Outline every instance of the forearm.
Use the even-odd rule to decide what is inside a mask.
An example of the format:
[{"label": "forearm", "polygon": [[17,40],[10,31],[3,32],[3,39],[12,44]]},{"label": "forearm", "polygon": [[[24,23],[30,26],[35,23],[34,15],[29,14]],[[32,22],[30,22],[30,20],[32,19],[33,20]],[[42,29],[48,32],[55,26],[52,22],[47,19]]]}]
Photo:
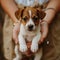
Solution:
[{"label": "forearm", "polygon": [[14,4],[14,0],[1,0],[1,5],[6,13],[12,18],[13,22],[16,22],[17,20],[15,16],[15,11],[18,9],[15,3]]},{"label": "forearm", "polygon": [[[46,12],[45,10],[46,14],[46,15],[44,19],[42,19],[48,22],[48,24],[50,24],[58,10],[59,10],[59,3],[60,1],[58,0],[51,0],[48,5],[47,8]],[[49,8],[54,8],[52,9],[47,9]],[[54,10],[53,11],[53,9],[54,9]]]}]

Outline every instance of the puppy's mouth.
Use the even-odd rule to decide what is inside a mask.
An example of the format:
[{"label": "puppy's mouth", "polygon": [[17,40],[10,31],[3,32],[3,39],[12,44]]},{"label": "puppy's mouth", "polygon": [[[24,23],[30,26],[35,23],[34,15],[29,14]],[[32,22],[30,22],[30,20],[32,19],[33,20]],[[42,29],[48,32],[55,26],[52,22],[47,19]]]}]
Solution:
[{"label": "puppy's mouth", "polygon": [[28,29],[28,31],[35,31],[32,29]]}]

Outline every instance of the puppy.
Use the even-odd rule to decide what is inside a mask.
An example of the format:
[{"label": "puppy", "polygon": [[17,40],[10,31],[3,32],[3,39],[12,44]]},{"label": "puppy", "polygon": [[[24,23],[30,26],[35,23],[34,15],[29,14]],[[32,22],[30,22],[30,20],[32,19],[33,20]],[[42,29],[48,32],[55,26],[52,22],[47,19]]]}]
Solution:
[{"label": "puppy", "polygon": [[[15,12],[16,17],[17,19],[20,20],[20,31],[18,36],[19,45],[15,45],[15,54],[16,54],[16,57],[13,60],[21,60],[22,59],[22,53],[21,52],[26,52],[29,49],[27,48],[26,42],[31,42],[31,48],[30,49],[34,53],[34,52],[37,52],[37,53],[34,54],[35,57],[34,57],[34,60],[41,60],[41,57],[42,57],[42,48],[39,48],[39,51],[38,51],[38,43],[41,37],[41,32],[40,31],[41,30],[41,27],[40,27],[40,21],[42,19],[45,17],[45,14],[44,11],[41,10],[40,8],[34,8],[34,7],[27,7],[23,9],[18,9],[18,11]],[[20,51],[20,52],[19,52]],[[38,51],[38,52],[37,51]]]}]

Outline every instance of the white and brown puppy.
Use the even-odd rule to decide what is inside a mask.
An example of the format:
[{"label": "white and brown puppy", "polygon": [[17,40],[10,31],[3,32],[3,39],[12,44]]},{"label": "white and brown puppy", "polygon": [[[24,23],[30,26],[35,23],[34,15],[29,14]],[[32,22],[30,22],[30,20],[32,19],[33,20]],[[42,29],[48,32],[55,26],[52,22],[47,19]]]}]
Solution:
[{"label": "white and brown puppy", "polygon": [[[42,55],[42,48],[40,48],[40,50],[39,50],[38,53],[37,50],[38,50],[38,43],[41,37],[41,32],[40,31],[41,28],[40,28],[40,21],[42,19],[45,17],[45,13],[39,8],[28,7],[24,9],[19,9],[18,11],[16,11],[15,15],[16,15],[17,19],[19,19],[20,20],[20,31],[18,36],[18,39],[19,39],[19,48],[18,45],[15,46],[15,54],[16,54],[16,57],[13,60],[21,60],[22,59],[22,53],[19,52],[19,50],[22,52],[26,52],[29,49],[27,48],[26,41],[31,42],[31,48],[30,49],[32,52],[37,52],[37,53],[34,54],[35,57],[34,60],[40,60]],[[18,49],[20,49],[18,50]]]}]

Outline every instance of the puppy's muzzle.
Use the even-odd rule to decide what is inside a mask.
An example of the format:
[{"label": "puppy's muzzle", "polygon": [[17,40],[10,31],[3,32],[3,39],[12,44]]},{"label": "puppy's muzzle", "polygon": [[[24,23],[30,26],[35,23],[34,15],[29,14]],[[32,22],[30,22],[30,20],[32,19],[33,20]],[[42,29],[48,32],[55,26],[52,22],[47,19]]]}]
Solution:
[{"label": "puppy's muzzle", "polygon": [[33,31],[34,25],[28,25],[28,31]]}]

